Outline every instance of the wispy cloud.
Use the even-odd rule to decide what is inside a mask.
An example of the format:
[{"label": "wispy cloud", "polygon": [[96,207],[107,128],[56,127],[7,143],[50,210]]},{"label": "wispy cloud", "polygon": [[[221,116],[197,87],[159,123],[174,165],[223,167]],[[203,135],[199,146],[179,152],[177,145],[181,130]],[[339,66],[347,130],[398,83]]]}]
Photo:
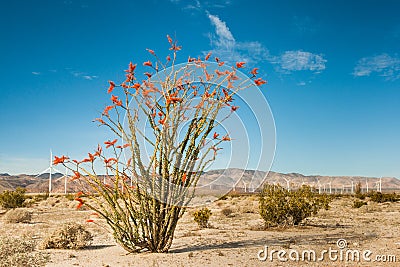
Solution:
[{"label": "wispy cloud", "polygon": [[322,55],[314,54],[310,52],[301,51],[300,49],[296,51],[288,51],[284,52],[281,56],[275,58],[275,63],[279,65],[284,72],[301,71],[307,70],[316,73],[318,73],[326,69],[326,65],[324,64],[328,61]]},{"label": "wispy cloud", "polygon": [[171,3],[176,4],[182,5],[182,9],[188,11],[192,12],[193,11],[203,11],[209,8],[224,8],[231,5],[233,1],[227,0],[216,0],[210,1],[190,0],[184,0],[186,1],[180,0],[170,0]]},{"label": "wispy cloud", "polygon": [[361,58],[357,63],[352,74],[356,77],[369,76],[374,73],[378,74],[380,76],[385,77],[386,80],[395,80],[400,79],[400,59],[397,55],[393,56],[389,55],[385,53],[376,56],[368,57]]},{"label": "wispy cloud", "polygon": [[[215,33],[210,33],[209,36],[211,45],[213,48],[211,51],[213,54],[219,56],[225,60],[231,63],[238,61],[245,61],[251,63],[256,62],[267,59],[269,56],[269,51],[260,43],[256,41],[246,42],[240,42],[236,41],[232,33],[225,22],[221,20],[218,16],[206,12],[211,24],[215,27]],[[204,51],[205,54],[208,51]]]},{"label": "wispy cloud", "polygon": [[263,61],[267,61],[276,66],[276,70],[281,73],[290,73],[294,71],[310,71],[314,73],[319,73],[325,69],[327,60],[320,54],[316,54],[300,50],[292,51],[286,51],[280,55],[276,56],[272,55],[267,48],[257,41],[245,42],[240,42],[236,40],[226,23],[217,16],[207,13],[207,15],[211,23],[215,28],[215,33],[209,35],[213,54],[220,56],[225,60],[231,63],[242,60],[251,63],[257,63]]},{"label": "wispy cloud", "polygon": [[71,75],[77,78],[81,78],[87,80],[93,80],[99,77],[96,75],[91,75],[85,72],[82,72],[74,70],[70,68],[66,68],[60,72],[58,70],[54,69],[49,70],[44,72],[32,71],[31,73],[36,76],[49,74],[54,75],[58,73],[66,75],[65,74]]},{"label": "wispy cloud", "polygon": [[83,72],[81,72],[73,70],[69,70],[69,73],[73,75],[73,76],[78,78],[82,78],[86,80],[93,80],[99,77],[95,75],[88,75],[87,73]]}]

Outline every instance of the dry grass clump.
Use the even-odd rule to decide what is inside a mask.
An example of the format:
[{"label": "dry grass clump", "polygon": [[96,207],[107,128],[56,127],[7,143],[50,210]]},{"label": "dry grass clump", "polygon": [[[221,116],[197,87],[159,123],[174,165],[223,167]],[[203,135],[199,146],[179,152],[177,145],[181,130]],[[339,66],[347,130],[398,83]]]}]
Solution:
[{"label": "dry grass clump", "polygon": [[3,219],[6,223],[27,223],[31,222],[32,217],[32,213],[30,210],[22,208],[18,208],[16,209],[9,210],[4,216]]},{"label": "dry grass clump", "polygon": [[90,245],[93,239],[93,237],[91,233],[85,229],[83,225],[75,223],[69,223],[64,225],[63,225],[57,229],[43,240],[40,246],[43,249],[81,249],[86,247]]},{"label": "dry grass clump", "polygon": [[228,207],[226,207],[222,209],[221,212],[222,214],[228,217],[231,217],[233,214],[234,213],[232,209]]},{"label": "dry grass clump", "polygon": [[41,252],[35,251],[35,247],[36,245],[34,241],[30,239],[18,238],[0,237],[0,267],[7,267],[11,266],[18,267],[24,267],[28,266],[33,267],[45,266],[45,265],[49,258],[49,255]]}]

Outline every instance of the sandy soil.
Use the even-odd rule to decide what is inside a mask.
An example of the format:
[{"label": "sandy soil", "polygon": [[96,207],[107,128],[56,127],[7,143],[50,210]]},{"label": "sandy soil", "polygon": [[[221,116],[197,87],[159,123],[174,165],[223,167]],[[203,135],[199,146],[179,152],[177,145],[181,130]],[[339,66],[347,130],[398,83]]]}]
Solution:
[{"label": "sandy soil", "polygon": [[[39,241],[58,226],[64,223],[73,221],[85,224],[94,235],[93,246],[83,250],[46,250],[51,256],[47,266],[191,266],[400,266],[400,203],[385,203],[381,204],[371,203],[358,209],[352,208],[353,199],[349,198],[336,199],[331,204],[331,210],[321,211],[317,216],[307,219],[305,226],[282,229],[262,230],[263,222],[257,212],[258,202],[256,196],[230,198],[212,203],[209,207],[213,213],[210,220],[211,228],[199,229],[192,217],[193,209],[189,210],[179,222],[174,241],[169,253],[165,254],[142,253],[138,254],[129,254],[113,241],[112,236],[100,222],[96,224],[84,222],[89,218],[90,211],[78,211],[74,209],[75,203],[61,197],[48,199],[33,206],[33,219],[31,224],[7,224],[0,220],[0,235],[10,235],[19,236],[26,234],[33,237]],[[326,253],[323,261],[301,261],[303,250],[314,250],[318,259],[323,250],[338,250],[337,239],[346,239],[347,247],[342,250],[345,254],[347,250],[356,250],[361,252],[361,258],[359,262],[342,260],[331,261]],[[259,251],[265,248],[268,245],[268,253],[272,250],[284,250],[288,253],[295,251],[299,253],[300,261],[289,260],[285,262],[279,261],[275,252],[272,260],[260,261],[257,256]],[[380,262],[374,261],[377,255],[395,255],[397,262]],[[373,253],[368,257],[373,260],[369,263],[362,259],[362,253],[367,249]],[[221,210],[228,207],[234,211],[230,216],[223,215]]]}]

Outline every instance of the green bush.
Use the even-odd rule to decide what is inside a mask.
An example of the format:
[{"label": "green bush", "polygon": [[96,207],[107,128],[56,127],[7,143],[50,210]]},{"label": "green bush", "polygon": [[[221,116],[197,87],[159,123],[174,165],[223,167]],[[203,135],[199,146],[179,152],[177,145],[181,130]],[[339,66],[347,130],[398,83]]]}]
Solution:
[{"label": "green bush", "polygon": [[359,208],[365,205],[367,205],[367,202],[363,201],[355,200],[353,203],[353,208]]},{"label": "green bush", "polygon": [[370,193],[369,196],[371,201],[379,203],[390,202],[396,202],[400,200],[399,196],[395,193],[387,194],[382,194],[384,193],[373,191],[375,192]]},{"label": "green bush", "polygon": [[6,209],[12,209],[24,206],[24,202],[26,198],[25,194],[26,190],[19,187],[14,191],[10,191],[6,190],[0,194],[0,206],[1,206]]},{"label": "green bush", "polygon": [[209,226],[208,222],[210,217],[212,214],[211,210],[207,208],[203,208],[194,212],[194,221],[202,228],[206,228]]},{"label": "green bush", "polygon": [[322,208],[327,209],[329,208],[329,204],[331,200],[326,194],[320,194],[313,192],[311,187],[307,186],[303,186],[299,189],[295,191],[288,191],[280,185],[272,185],[266,184],[260,194],[259,201],[259,211],[262,218],[264,219],[266,228],[267,227],[297,225],[300,223],[306,218],[316,214]]},{"label": "green bush", "polygon": [[32,267],[45,266],[45,265],[49,258],[49,255],[41,252],[35,251],[36,244],[33,240],[25,238],[5,237],[0,237],[0,267],[7,267],[11,266],[20,267],[24,267],[28,266]]}]

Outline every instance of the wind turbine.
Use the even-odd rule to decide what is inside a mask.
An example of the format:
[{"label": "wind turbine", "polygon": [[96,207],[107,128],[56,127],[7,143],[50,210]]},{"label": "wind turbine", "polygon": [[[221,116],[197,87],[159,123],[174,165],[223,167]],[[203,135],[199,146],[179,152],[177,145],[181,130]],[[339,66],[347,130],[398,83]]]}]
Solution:
[{"label": "wind turbine", "polygon": [[49,194],[51,194],[52,188],[52,172],[53,170],[58,172],[61,173],[62,173],[62,172],[53,167],[52,155],[52,151],[50,149],[50,164],[49,168],[46,169],[36,176],[33,178],[36,178],[44,173],[47,173],[45,172],[49,171],[49,191],[48,189]]},{"label": "wind turbine", "polygon": [[284,177],[281,177],[286,181],[287,185],[287,189],[290,193],[290,181]]},{"label": "wind turbine", "polygon": [[369,192],[368,179],[367,177],[366,179],[366,193],[368,193]]},{"label": "wind turbine", "polygon": [[332,194],[331,180],[331,177],[329,180],[328,186],[329,184],[329,193]]},{"label": "wind turbine", "polygon": [[351,180],[351,192],[353,195],[354,191],[354,182],[355,181]]},{"label": "wind turbine", "polygon": [[377,192],[382,192],[382,178],[380,178],[379,181],[376,182]]},{"label": "wind turbine", "polygon": [[242,182],[244,185],[244,191],[246,194],[247,190],[247,185],[243,180]]},{"label": "wind turbine", "polygon": [[321,184],[318,178],[317,178],[318,192],[320,195],[321,193]]}]

